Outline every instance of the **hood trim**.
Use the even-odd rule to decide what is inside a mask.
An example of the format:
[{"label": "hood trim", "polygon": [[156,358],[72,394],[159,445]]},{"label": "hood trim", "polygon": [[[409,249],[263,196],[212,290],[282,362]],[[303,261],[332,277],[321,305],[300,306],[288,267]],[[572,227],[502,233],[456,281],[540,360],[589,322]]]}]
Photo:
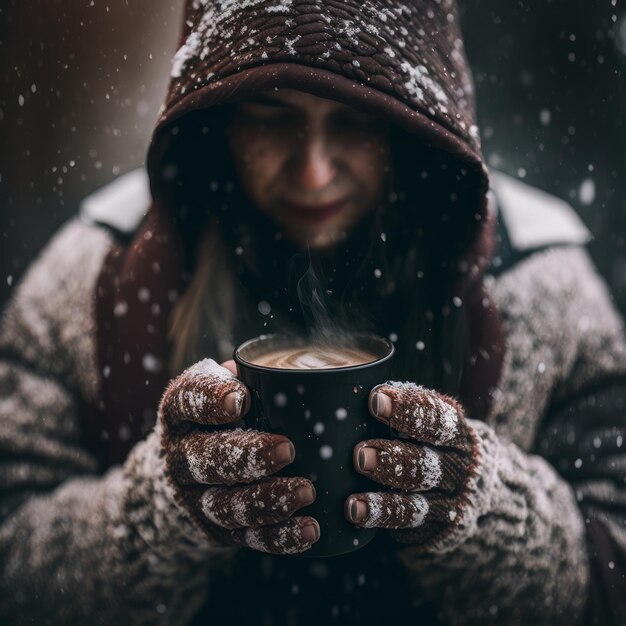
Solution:
[{"label": "hood trim", "polygon": [[289,88],[301,90],[325,98],[332,99],[366,112],[383,117],[408,132],[422,138],[428,147],[440,150],[464,162],[476,172],[484,201],[481,210],[484,216],[486,212],[486,196],[489,185],[489,173],[480,154],[473,149],[464,139],[422,113],[411,108],[394,96],[341,75],[322,68],[295,63],[272,63],[246,68],[208,84],[182,98],[173,106],[163,112],[155,127],[146,160],[153,198],[158,198],[157,168],[165,149],[164,131],[187,113],[198,110],[241,100],[260,91],[275,88]]},{"label": "hood trim", "polygon": [[511,242],[515,249],[522,251],[536,249],[544,246],[560,244],[576,244],[585,245],[594,240],[593,236],[571,204],[556,196],[501,172],[491,169],[491,193],[495,194],[495,206],[502,214]]},{"label": "hood trim", "polygon": [[143,167],[129,171],[103,186],[84,198],[80,203],[78,212],[81,219],[88,224],[105,224],[127,236],[133,235],[139,224],[146,216],[151,204],[148,176]]}]

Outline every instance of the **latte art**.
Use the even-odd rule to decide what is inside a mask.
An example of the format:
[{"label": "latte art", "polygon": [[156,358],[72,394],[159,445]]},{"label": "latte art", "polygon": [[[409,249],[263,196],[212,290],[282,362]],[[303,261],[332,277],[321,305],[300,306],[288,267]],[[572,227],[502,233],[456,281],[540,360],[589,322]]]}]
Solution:
[{"label": "latte art", "polygon": [[368,363],[378,359],[376,355],[358,348],[339,348],[316,346],[302,346],[304,347],[282,349],[271,351],[266,354],[250,359],[253,364],[280,369],[327,369],[352,366]]}]

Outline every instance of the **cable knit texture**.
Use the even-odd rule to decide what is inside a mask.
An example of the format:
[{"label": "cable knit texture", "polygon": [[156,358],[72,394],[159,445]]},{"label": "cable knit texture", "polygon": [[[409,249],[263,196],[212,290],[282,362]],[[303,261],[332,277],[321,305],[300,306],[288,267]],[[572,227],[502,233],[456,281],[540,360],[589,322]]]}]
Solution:
[{"label": "cable knit texture", "polygon": [[583,248],[568,246],[548,250],[534,255],[497,279],[490,276],[485,279],[487,289],[500,311],[507,338],[507,344],[501,381],[494,394],[495,399],[491,414],[485,418],[500,436],[516,443],[524,450],[530,450],[536,442],[541,420],[549,404],[574,395],[598,381],[613,377],[617,378],[626,374],[626,344],[624,340],[624,322],[612,301],[607,285],[594,268],[588,253]]},{"label": "cable knit texture", "polygon": [[159,435],[156,430],[133,450],[123,467],[114,468],[102,477],[94,476],[95,462],[80,446],[80,429],[77,402],[79,394],[95,393],[93,313],[90,307],[97,271],[110,240],[103,230],[73,220],[62,229],[34,263],[11,300],[2,320],[1,347],[7,356],[0,363],[0,387],[2,507],[4,522],[0,528],[0,558],[3,582],[0,588],[0,613],[3,623],[74,624],[94,623],[171,624],[174,619],[189,622],[206,592],[209,569],[231,554],[233,549],[211,548],[203,532],[189,520],[175,502],[172,486],[166,476]]},{"label": "cable knit texture", "polygon": [[[471,118],[474,107],[474,86],[465,60],[463,42],[459,35],[458,10],[454,0],[439,0],[431,8],[412,2],[386,2],[347,0],[340,2],[311,2],[300,0],[251,0],[214,2],[210,0],[195,0],[189,2],[181,44],[173,60],[171,75],[172,79],[163,116],[186,96],[237,71],[263,63],[295,62],[324,69],[394,95],[414,108],[423,111],[476,147],[480,146],[478,129]],[[435,33],[446,43],[431,45]],[[451,73],[456,80],[441,81],[440,77]],[[248,13],[242,21],[242,11]]]},{"label": "cable knit texture", "polygon": [[474,420],[468,420],[476,431],[480,442],[480,465],[470,484],[467,506],[457,529],[426,551],[420,546],[411,546],[399,551],[401,561],[417,575],[420,589],[438,601],[451,623],[525,624],[530,620],[543,624],[562,623],[574,624],[579,622],[586,597],[587,573],[586,551],[583,543],[584,525],[572,490],[541,457],[523,454],[515,445],[503,443],[488,425]]}]

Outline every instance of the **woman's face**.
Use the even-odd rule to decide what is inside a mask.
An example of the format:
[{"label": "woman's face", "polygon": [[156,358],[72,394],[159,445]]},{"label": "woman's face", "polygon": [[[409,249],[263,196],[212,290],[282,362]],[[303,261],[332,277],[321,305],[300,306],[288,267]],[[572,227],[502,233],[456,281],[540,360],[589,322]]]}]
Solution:
[{"label": "woman's face", "polygon": [[391,162],[388,140],[388,123],[372,115],[358,111],[346,105],[293,89],[279,89],[269,91],[234,105],[227,129],[228,140],[240,181],[254,205],[274,220],[285,234],[299,246],[321,248],[343,239],[351,228],[384,200],[384,181],[390,170]]}]

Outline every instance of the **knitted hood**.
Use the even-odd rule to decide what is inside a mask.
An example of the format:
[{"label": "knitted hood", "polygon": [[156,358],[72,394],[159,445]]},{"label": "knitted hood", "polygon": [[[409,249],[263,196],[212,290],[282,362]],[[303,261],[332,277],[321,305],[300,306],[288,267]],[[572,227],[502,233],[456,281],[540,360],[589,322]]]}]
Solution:
[{"label": "knitted hood", "polygon": [[[201,149],[203,161],[217,169],[224,156],[215,128],[206,134],[206,125],[214,110],[214,125],[219,119],[219,109],[228,104],[272,88],[288,87],[338,101],[389,120],[396,129],[402,129],[410,139],[404,140],[402,161],[399,165],[408,181],[419,180],[417,155],[429,149],[429,159],[439,158],[451,170],[437,182],[446,182],[446,207],[438,197],[436,210],[453,221],[461,211],[466,218],[462,235],[465,244],[460,253],[467,254],[484,232],[488,178],[481,153],[478,129],[476,125],[473,84],[464,53],[455,0],[329,2],[300,0],[188,0],[178,49],[173,60],[170,85],[151,142],[147,162],[153,199],[168,211],[172,210],[173,188],[179,182],[181,158],[175,151],[193,152],[193,146],[176,137],[191,115],[200,114],[206,135]],[[452,191],[456,206],[448,198]]]},{"label": "knitted hood", "polygon": [[[499,372],[500,360],[489,356],[500,349],[497,315],[482,291],[480,280],[492,254],[494,218],[487,204],[488,176],[480,149],[472,80],[465,57],[455,0],[341,0],[187,0],[178,50],[173,59],[169,88],[151,139],[147,160],[153,204],[143,227],[127,250],[111,251],[99,285],[99,341],[100,365],[110,373],[103,383],[106,421],[130,419],[134,440],[150,427],[166,378],[168,320],[174,303],[193,273],[193,244],[203,218],[193,198],[219,209],[225,163],[221,113],[228,104],[273,88],[298,89],[388,119],[394,131],[394,169],[403,200],[392,213],[397,232],[419,212],[423,242],[431,250],[434,282],[445,283],[443,309],[452,309],[468,323],[470,335],[460,392],[466,398],[469,413],[485,411]],[[151,297],[137,300],[137,289],[147,286]],[[113,313],[120,305],[129,305],[120,318]],[[236,214],[223,222],[236,229]],[[128,382],[141,379],[140,392]],[[478,361],[472,352],[487,356]]]}]

